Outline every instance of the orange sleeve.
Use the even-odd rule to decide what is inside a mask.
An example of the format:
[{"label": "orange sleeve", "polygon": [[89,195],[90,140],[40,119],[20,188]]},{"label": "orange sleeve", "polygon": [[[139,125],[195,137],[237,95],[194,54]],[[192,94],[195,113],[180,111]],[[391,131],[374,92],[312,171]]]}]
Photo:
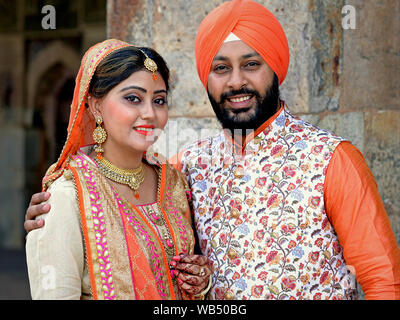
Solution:
[{"label": "orange sleeve", "polygon": [[339,241],[343,248],[344,257],[348,265],[354,268],[356,277],[364,292],[366,299],[389,300],[400,299],[400,252],[382,201],[379,195],[377,184],[360,151],[348,142],[342,142],[335,150],[327,170],[324,191],[325,208],[328,216],[337,234]]}]

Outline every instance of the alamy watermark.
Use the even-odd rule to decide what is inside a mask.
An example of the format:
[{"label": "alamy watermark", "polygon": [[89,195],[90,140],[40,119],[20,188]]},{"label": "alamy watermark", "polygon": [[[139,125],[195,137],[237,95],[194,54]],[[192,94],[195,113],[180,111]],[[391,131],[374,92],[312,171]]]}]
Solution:
[{"label": "alamy watermark", "polygon": [[41,268],[41,283],[43,290],[52,290],[56,288],[56,270],[54,266],[50,265],[46,265],[42,267]]},{"label": "alamy watermark", "polygon": [[356,29],[356,10],[354,6],[350,5],[344,5],[342,9],[342,28],[346,30],[352,29],[352,30]]},{"label": "alamy watermark", "polygon": [[[44,14],[41,23],[42,28],[46,30],[56,30],[56,10],[54,6],[50,5],[46,5],[41,8],[41,13]],[[354,6],[350,5],[344,5],[341,12],[342,14],[342,28],[346,30],[352,29],[356,29],[356,10]]]},{"label": "alamy watermark", "polygon": [[56,28],[56,10],[54,6],[50,5],[46,5],[42,7],[41,13],[46,15],[42,18],[41,24],[42,28],[46,30],[51,29],[51,30],[55,30]]}]

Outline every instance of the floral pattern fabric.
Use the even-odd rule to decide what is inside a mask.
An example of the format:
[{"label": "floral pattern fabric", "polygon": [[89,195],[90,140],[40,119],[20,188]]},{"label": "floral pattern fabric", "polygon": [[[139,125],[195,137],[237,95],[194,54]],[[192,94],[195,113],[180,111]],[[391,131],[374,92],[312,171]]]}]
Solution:
[{"label": "floral pattern fabric", "polygon": [[343,250],[324,209],[324,183],[326,171],[333,152],[342,139],[292,116],[285,106],[273,122],[247,144],[244,150],[238,148],[225,133],[192,144],[183,152],[181,160],[182,170],[186,175],[192,190],[194,218],[202,252],[213,262],[214,268],[213,284],[210,293],[211,299],[352,299],[356,297],[355,278],[347,268],[343,255]]}]

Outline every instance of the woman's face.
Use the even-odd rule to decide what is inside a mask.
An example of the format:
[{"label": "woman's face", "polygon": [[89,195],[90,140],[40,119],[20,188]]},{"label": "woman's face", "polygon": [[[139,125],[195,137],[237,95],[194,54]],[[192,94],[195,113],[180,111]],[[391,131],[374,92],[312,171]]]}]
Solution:
[{"label": "woman's face", "polygon": [[168,119],[167,93],[165,82],[159,73],[157,73],[157,80],[153,79],[152,73],[142,70],[134,73],[128,78],[120,83],[111,90],[101,99],[97,100],[98,106],[97,111],[102,116],[105,130],[107,131],[107,139],[103,145],[106,158],[109,151],[117,150],[136,151],[141,153],[147,150],[155,141],[157,137],[164,128]]}]

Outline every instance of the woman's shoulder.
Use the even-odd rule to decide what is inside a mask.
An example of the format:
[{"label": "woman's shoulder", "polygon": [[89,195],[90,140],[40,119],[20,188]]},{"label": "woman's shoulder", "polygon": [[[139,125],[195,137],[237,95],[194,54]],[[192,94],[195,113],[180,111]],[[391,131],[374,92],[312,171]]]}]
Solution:
[{"label": "woman's shoulder", "polygon": [[45,215],[48,219],[51,214],[52,218],[62,216],[62,220],[67,220],[71,219],[75,220],[79,213],[79,206],[77,196],[76,188],[72,173],[68,170],[65,170],[63,174],[52,183],[49,187],[47,191],[50,193],[50,197],[47,203],[50,204],[50,215]]},{"label": "woman's shoulder", "polygon": [[67,170],[64,170],[63,174],[53,182],[52,183],[47,190],[51,195],[60,193],[61,194],[67,195],[69,196],[74,195],[75,197],[76,189],[75,184],[73,179],[73,175],[69,169],[65,169]]},{"label": "woman's shoulder", "polygon": [[50,205],[50,209],[49,212],[36,217],[44,220],[45,222],[44,227],[31,231],[28,235],[31,240],[49,237],[54,240],[54,237],[50,234],[57,234],[62,237],[66,233],[74,233],[79,234],[80,228],[79,205],[76,196],[75,186],[73,180],[68,178],[64,173],[51,184],[47,190],[50,194],[49,198],[45,203]]}]

